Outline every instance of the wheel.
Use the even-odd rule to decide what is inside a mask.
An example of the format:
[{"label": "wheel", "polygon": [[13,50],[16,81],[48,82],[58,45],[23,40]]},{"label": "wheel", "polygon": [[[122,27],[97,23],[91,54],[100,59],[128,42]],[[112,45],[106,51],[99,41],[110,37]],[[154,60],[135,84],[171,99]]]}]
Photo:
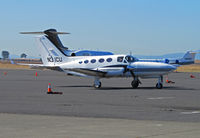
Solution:
[{"label": "wheel", "polygon": [[156,86],[157,89],[162,89],[163,87],[162,83],[157,83]]},{"label": "wheel", "polygon": [[96,83],[94,84],[94,88],[96,88],[97,89],[101,87],[101,82]]},{"label": "wheel", "polygon": [[139,81],[132,80],[134,81],[131,82],[132,88],[138,88],[139,84]]}]

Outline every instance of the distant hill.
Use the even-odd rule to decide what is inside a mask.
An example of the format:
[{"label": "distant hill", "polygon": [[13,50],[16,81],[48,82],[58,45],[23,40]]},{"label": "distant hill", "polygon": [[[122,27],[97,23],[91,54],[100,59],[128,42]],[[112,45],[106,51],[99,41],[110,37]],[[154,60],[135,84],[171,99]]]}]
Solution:
[{"label": "distant hill", "polygon": [[[134,55],[134,54],[132,55],[138,58],[149,59],[155,59],[170,58],[179,58],[184,57],[182,56],[186,53],[170,53],[172,54],[168,54],[156,56],[152,56],[138,55]],[[19,58],[21,57],[17,55],[10,55],[11,60],[12,59]],[[27,56],[27,58],[34,59],[38,59],[41,57]],[[196,59],[199,60],[200,60],[200,54],[198,53],[197,52]]]}]

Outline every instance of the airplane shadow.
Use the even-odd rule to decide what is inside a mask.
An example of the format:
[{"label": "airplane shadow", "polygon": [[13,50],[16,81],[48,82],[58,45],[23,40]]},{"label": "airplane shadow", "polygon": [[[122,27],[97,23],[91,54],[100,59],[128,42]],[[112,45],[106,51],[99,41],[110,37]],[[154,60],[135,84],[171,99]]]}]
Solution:
[{"label": "airplane shadow", "polygon": [[91,88],[95,90],[146,90],[151,89],[151,90],[155,89],[156,90],[198,90],[193,88],[175,87],[165,86],[164,85],[163,89],[158,89],[155,87],[141,87],[143,86],[136,88],[138,89],[134,89],[130,87],[104,87],[97,89],[93,88],[93,86],[87,85],[72,85],[68,86],[58,86],[56,87],[71,88]]},{"label": "airplane shadow", "polygon": [[98,90],[135,90],[133,88],[129,87],[103,87],[99,89],[95,89]]},{"label": "airplane shadow", "polygon": [[94,86],[84,85],[72,85],[70,86],[56,86],[59,87],[64,87],[62,88],[67,87],[75,88],[78,87],[76,88],[87,87],[92,87]]},{"label": "airplane shadow", "polygon": [[130,89],[131,90],[195,90],[197,89],[189,88],[175,87],[163,87],[163,89],[158,89],[155,87],[139,87],[136,89],[134,89],[130,87],[103,87],[99,89],[96,90],[124,90],[122,89],[126,90]]}]

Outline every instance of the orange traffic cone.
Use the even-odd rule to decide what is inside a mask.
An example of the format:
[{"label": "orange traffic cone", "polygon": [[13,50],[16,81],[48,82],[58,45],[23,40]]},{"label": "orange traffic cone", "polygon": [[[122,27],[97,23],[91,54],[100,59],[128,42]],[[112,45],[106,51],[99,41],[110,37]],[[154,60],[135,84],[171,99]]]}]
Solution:
[{"label": "orange traffic cone", "polygon": [[166,83],[176,83],[170,80],[168,80],[168,75],[166,78]]},{"label": "orange traffic cone", "polygon": [[169,83],[168,76],[166,78],[166,83]]},{"label": "orange traffic cone", "polygon": [[48,90],[47,94],[53,94],[52,90],[51,89],[51,83],[49,83],[48,86]]},{"label": "orange traffic cone", "polygon": [[51,83],[49,83],[48,86],[48,90],[47,94],[64,94],[61,92],[53,92],[51,88]]},{"label": "orange traffic cone", "polygon": [[190,77],[191,78],[195,78],[195,76],[191,74]]}]

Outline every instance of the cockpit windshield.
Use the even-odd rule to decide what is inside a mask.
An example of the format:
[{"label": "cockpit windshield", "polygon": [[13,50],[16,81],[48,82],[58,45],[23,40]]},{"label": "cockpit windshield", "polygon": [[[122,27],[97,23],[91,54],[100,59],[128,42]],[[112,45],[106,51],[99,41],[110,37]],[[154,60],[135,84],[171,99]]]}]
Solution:
[{"label": "cockpit windshield", "polygon": [[127,62],[131,63],[136,61],[137,59],[132,56],[129,55],[124,58],[128,61]]}]

